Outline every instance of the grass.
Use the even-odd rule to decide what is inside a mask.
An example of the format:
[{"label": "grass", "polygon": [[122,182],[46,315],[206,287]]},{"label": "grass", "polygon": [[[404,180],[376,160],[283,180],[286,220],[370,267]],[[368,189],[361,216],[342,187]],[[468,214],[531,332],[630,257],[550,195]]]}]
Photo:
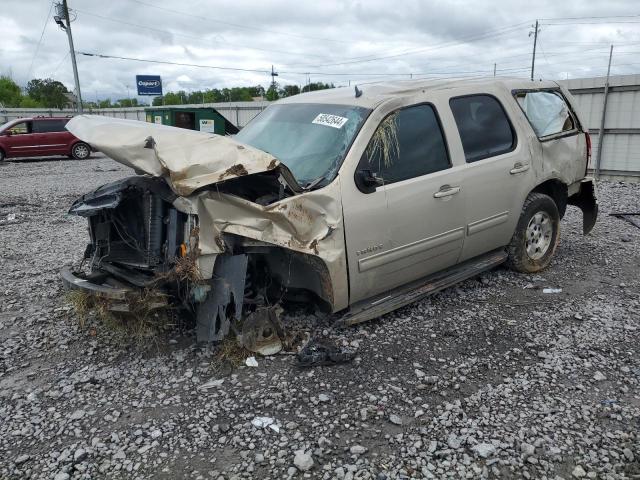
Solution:
[{"label": "grass", "polygon": [[387,167],[391,166],[394,158],[399,157],[399,143],[397,131],[397,120],[399,112],[395,112],[387,117],[376,130],[371,139],[366,152],[369,162],[381,155],[384,165]]},{"label": "grass", "polygon": [[132,342],[141,347],[157,344],[157,340],[160,335],[172,329],[177,325],[172,310],[166,307],[156,309],[157,295],[150,291],[146,291],[142,296],[129,302],[129,312],[117,312],[110,310],[110,300],[91,295],[85,292],[77,290],[67,291],[66,298],[67,302],[72,305],[75,311],[80,328],[84,329],[91,318],[95,318],[107,331],[113,333],[121,344],[128,344]]}]

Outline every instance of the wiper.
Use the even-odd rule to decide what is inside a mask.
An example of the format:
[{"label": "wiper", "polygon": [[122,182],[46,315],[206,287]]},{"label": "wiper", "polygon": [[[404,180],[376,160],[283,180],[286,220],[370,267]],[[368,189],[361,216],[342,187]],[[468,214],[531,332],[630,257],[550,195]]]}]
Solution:
[{"label": "wiper", "polygon": [[310,190],[317,186],[317,185],[326,180],[326,176],[323,175],[315,179],[309,183],[304,187],[304,190]]}]

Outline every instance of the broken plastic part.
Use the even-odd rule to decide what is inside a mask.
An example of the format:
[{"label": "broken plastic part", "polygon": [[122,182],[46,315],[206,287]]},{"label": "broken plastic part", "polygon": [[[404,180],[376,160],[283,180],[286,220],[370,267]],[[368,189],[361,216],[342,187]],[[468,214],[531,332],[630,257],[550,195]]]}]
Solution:
[{"label": "broken plastic part", "polygon": [[339,347],[332,341],[328,339],[313,339],[312,337],[297,355],[297,365],[301,367],[309,367],[338,364],[352,361],[355,357],[355,350],[343,347]]}]

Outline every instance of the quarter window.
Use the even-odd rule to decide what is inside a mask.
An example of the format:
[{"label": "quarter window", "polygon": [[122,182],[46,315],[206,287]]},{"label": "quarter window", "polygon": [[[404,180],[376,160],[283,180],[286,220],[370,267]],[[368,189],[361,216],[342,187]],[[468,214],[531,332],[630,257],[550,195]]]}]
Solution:
[{"label": "quarter window", "polygon": [[569,108],[564,99],[559,92],[551,91],[532,91],[528,92],[520,92],[516,94],[516,98],[538,138],[573,130],[576,128],[575,123],[570,113]]},{"label": "quarter window", "polygon": [[33,133],[41,133],[62,132],[66,130],[65,127],[67,120],[34,120],[33,123]]},{"label": "quarter window", "polygon": [[450,99],[450,104],[461,139],[467,164],[511,151],[515,146],[515,136],[510,122],[502,106],[494,97],[487,95],[475,95]]},{"label": "quarter window", "polygon": [[26,134],[30,133],[31,127],[31,122],[20,122],[11,127],[9,130],[13,136],[14,135]]},{"label": "quarter window", "polygon": [[382,178],[385,184],[397,182],[450,168],[450,163],[443,133],[433,107],[425,104],[402,109],[391,114],[380,124],[367,147],[366,156],[368,167]]}]

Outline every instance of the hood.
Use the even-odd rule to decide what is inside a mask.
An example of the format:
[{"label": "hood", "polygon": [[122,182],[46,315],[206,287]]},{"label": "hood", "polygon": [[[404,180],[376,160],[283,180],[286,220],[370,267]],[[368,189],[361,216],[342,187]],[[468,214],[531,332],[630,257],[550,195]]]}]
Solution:
[{"label": "hood", "polygon": [[279,170],[287,184],[296,192],[301,190],[290,171],[273,156],[256,148],[240,143],[229,137],[203,132],[132,120],[119,119],[93,115],[79,115],[69,121],[66,127],[72,134],[116,161],[134,169],[157,177],[163,177],[175,193],[182,196],[187,196],[200,188],[237,177],[275,170]]}]

